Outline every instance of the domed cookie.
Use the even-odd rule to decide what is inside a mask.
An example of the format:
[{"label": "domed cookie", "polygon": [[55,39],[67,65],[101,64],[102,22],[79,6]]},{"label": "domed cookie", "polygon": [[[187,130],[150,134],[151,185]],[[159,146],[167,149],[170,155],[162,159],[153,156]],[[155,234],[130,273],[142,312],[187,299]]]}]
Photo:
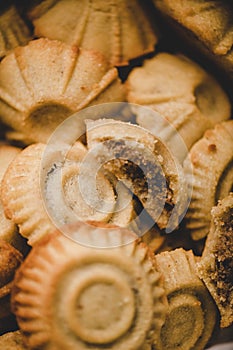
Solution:
[{"label": "domed cookie", "polygon": [[[57,151],[50,153],[44,144],[34,144],[29,146],[22,151],[10,165],[4,177],[2,184],[2,199],[5,212],[8,217],[19,226],[19,230],[22,236],[28,239],[29,245],[34,245],[41,237],[54,230],[56,226],[61,227],[65,224],[81,220],[95,220],[114,223],[122,226],[127,225],[135,211],[132,203],[120,215],[116,206],[119,202],[133,199],[127,194],[125,197],[125,192],[121,190],[119,198],[116,198],[114,185],[108,177],[100,171],[96,172],[95,177],[94,189],[91,185],[89,173],[82,177],[82,183],[83,187],[80,187],[80,173],[83,159],[87,151],[84,146],[76,142],[73,146],[68,148],[67,154],[64,158],[64,163],[57,155]],[[87,168],[88,172],[94,170]]]},{"label": "domed cookie", "polygon": [[188,194],[181,167],[176,158],[170,152],[161,140],[142,127],[132,124],[111,119],[100,119],[95,121],[91,120],[86,121],[87,129],[87,144],[90,156],[89,156],[92,166],[98,168],[100,158],[103,168],[116,176],[118,180],[123,182],[138,199],[154,221],[161,229],[165,229],[169,232],[175,229],[179,223],[179,219],[186,207]]},{"label": "domed cookie", "polygon": [[179,249],[169,252],[164,252],[155,256],[158,269],[164,276],[165,289],[168,299],[169,307],[165,322],[162,328],[160,336],[160,344],[155,347],[159,350],[203,350],[212,334],[216,320],[216,306],[207,289],[197,275],[195,258],[191,250],[187,251]]},{"label": "domed cookie", "polygon": [[[187,181],[193,188],[192,198],[186,215],[186,221],[187,227],[190,231],[193,239],[196,240],[204,238],[209,232],[211,217],[211,208],[216,205],[218,200],[227,196],[232,189],[233,183],[233,121],[231,120],[216,125],[214,129],[206,131],[203,138],[198,141],[192,148],[190,152],[190,159],[185,160],[184,166],[184,170],[186,174]],[[189,161],[191,160],[192,167],[190,167]]]},{"label": "domed cookie", "polygon": [[[146,60],[143,66],[134,68],[129,75],[126,83],[127,91],[127,98],[129,102],[142,105],[149,107],[158,113],[150,113],[144,109],[134,108],[137,123],[146,128],[166,142],[179,159],[183,160],[187,151],[195,142],[201,138],[206,130],[213,127],[217,123],[230,118],[231,112],[231,108],[229,100],[227,96],[216,80],[204,71],[201,67],[184,56],[165,53],[160,53],[153,58]],[[182,151],[177,140],[177,131],[184,142],[187,148]]]},{"label": "domed cookie", "polygon": [[[34,247],[16,276],[12,300],[14,310],[21,330],[25,336],[26,343],[30,349],[42,348],[51,349],[101,349],[105,348],[114,350],[137,349],[144,349],[157,339],[165,317],[166,307],[166,302],[162,285],[161,276],[156,270],[153,256],[145,245],[134,240],[136,236],[125,229],[113,227],[106,224],[99,226],[82,223],[78,223],[72,227],[73,235],[79,234],[88,236],[90,245],[97,240],[102,241],[102,249],[80,245],[58,233],[49,236]],[[110,248],[109,244],[114,239],[116,248]]]},{"label": "domed cookie", "polygon": [[217,206],[213,208],[211,212],[212,216],[211,226],[209,234],[207,238],[206,245],[201,260],[197,263],[199,277],[203,280],[216,303],[220,311],[221,318],[220,327],[229,327],[233,322],[233,285],[232,281],[233,259],[233,193],[230,193],[227,197],[219,201]]},{"label": "domed cookie", "polygon": [[54,229],[54,227],[48,217],[42,201],[39,180],[41,157],[46,146],[42,144],[35,144],[30,146],[29,146],[18,155],[10,165],[4,176],[2,183],[2,201],[6,216],[19,226],[19,232],[26,238],[30,237],[29,244],[33,241],[32,235],[39,239],[41,235],[46,233]]},{"label": "domed cookie", "polygon": [[189,1],[175,0],[153,0],[156,6],[166,18],[173,29],[175,29],[185,41],[188,45],[192,44],[192,51],[195,46],[198,51],[215,62],[227,72],[229,80],[233,78],[233,51],[232,47],[233,43],[233,31],[232,27],[233,15],[232,2],[212,0],[193,0]]},{"label": "domed cookie", "polygon": [[[20,250],[21,250],[22,246],[22,242],[21,237],[18,233],[17,227],[15,225],[11,220],[7,219],[4,213],[4,209],[3,209],[1,201],[0,202],[0,238],[6,241],[11,244],[16,248]],[[0,199],[1,197],[1,182],[4,175],[8,167],[11,162],[21,150],[22,149],[5,144],[0,144]]]},{"label": "domed cookie", "polygon": [[[35,29],[35,35],[38,37],[46,37],[63,41],[86,49],[90,49],[104,54],[112,66],[128,64],[128,61],[144,54],[154,51],[154,47],[157,42],[157,37],[154,25],[146,8],[146,4],[136,0],[112,0],[107,2],[102,0],[89,1],[83,0],[61,0],[53,1],[44,1],[29,12],[29,17],[33,22]],[[46,2],[48,7],[45,12]]]},{"label": "domed cookie", "polygon": [[[116,68],[109,68],[108,62],[98,53],[92,51],[80,50],[76,47],[58,41],[45,39],[39,39],[30,42],[27,46],[17,48],[0,63],[0,119],[16,131],[22,134],[22,139],[33,142],[45,142],[58,125],[71,115],[87,106],[111,101],[112,102],[123,101],[125,97],[124,89],[118,78],[118,74]],[[80,129],[82,124],[80,120]]]}]

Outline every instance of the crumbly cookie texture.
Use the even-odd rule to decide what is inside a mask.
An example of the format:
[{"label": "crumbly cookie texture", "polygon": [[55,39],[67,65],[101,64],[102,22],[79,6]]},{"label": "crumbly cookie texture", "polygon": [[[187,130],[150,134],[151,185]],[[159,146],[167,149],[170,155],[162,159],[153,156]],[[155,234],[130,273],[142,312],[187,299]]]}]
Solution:
[{"label": "crumbly cookie texture", "polygon": [[[109,63],[100,53],[79,49],[75,46],[69,45],[55,40],[43,39],[38,39],[30,42],[27,46],[21,47],[17,47],[13,52],[3,59],[0,65],[0,119],[15,131],[22,134],[21,139],[32,142],[46,142],[58,125],[71,115],[80,110],[91,105],[110,102],[120,102],[125,100],[125,91],[123,85],[118,78],[118,74],[116,68],[110,68]],[[82,134],[82,128],[83,124],[80,120],[80,134]]]},{"label": "crumbly cookie texture", "polygon": [[[73,222],[79,220],[93,220],[113,223],[117,225],[125,227],[129,225],[135,214],[134,202],[127,188],[122,183],[118,188],[119,195],[116,197],[113,178],[96,169],[94,176],[94,187],[89,175],[93,172],[93,164],[87,160],[83,160],[87,153],[86,147],[79,142],[75,142],[73,146],[69,148],[66,159],[63,164],[57,157],[57,152],[50,153],[51,150],[44,144],[34,144],[27,147],[18,155],[10,165],[4,176],[2,183],[2,200],[5,212],[9,219],[19,226],[19,231],[24,238],[28,239],[28,244],[33,245],[43,236],[54,230],[57,224],[61,226],[68,222]],[[81,174],[82,167],[85,167],[85,176]],[[86,167],[91,165],[91,169]]]},{"label": "crumbly cookie texture", "polygon": [[[157,271],[153,254],[146,245],[135,240],[136,236],[130,231],[111,225],[96,223],[80,223],[72,226],[73,237],[80,235],[85,235],[90,246],[81,245],[58,233],[48,236],[32,249],[16,276],[12,296],[13,308],[21,330],[25,336],[25,340],[30,349],[36,349],[42,347],[48,349],[101,349],[106,348],[114,350],[137,349],[146,349],[153,343],[157,343],[160,330],[165,318],[167,306],[161,275]],[[97,241],[104,249],[96,248]],[[115,247],[110,248],[111,242],[115,242]]]},{"label": "crumbly cookie texture", "polygon": [[156,255],[155,257],[159,271],[163,274],[164,278],[165,288],[168,299],[169,307],[165,323],[162,328],[160,336],[160,342],[156,349],[163,350],[190,349],[201,350],[205,347],[213,332],[216,320],[217,309],[213,300],[204,284],[197,275],[195,258],[191,250],[187,251],[180,248],[169,252],[164,252]]},{"label": "crumbly cookie texture", "polygon": [[16,331],[14,332],[10,332],[3,334],[5,335],[0,336],[0,350],[26,350],[26,347],[24,346],[22,334],[21,335],[20,331]]},{"label": "crumbly cookie texture", "polygon": [[[137,125],[110,119],[87,120],[87,149],[69,145],[64,143],[62,147],[71,147],[70,152],[63,156],[54,148],[44,144],[33,144],[25,148],[12,162],[4,176],[2,183],[2,200],[5,212],[8,218],[18,225],[21,235],[27,239],[31,246],[42,237],[54,229],[56,225],[60,226],[79,220],[93,220],[112,223],[122,227],[128,227],[141,236],[148,231],[157,223],[160,228],[168,231],[176,228],[179,223],[180,216],[186,208],[187,200],[187,190],[181,166],[170,154],[162,142],[146,130]],[[147,242],[159,237],[154,229],[147,237]]]},{"label": "crumbly cookie texture", "polygon": [[233,322],[233,287],[232,282],[233,260],[233,193],[230,193],[230,195],[220,201],[212,210],[212,220],[210,232],[208,236],[205,248],[201,259],[198,263],[198,273],[200,277],[206,285],[214,299],[219,309],[221,317],[221,327],[229,327]]},{"label": "crumbly cookie texture", "polygon": [[179,219],[186,207],[188,195],[182,169],[176,158],[172,156],[162,141],[147,130],[137,125],[132,124],[110,119],[100,119],[95,121],[89,120],[87,123],[87,143],[90,151],[98,149],[97,157],[101,156],[105,161],[103,167],[128,186],[133,193],[137,196],[145,209],[161,229],[172,230],[179,225]]},{"label": "crumbly cookie texture", "polygon": [[94,50],[103,53],[107,58],[112,66],[128,64],[129,60],[150,52],[154,51],[154,47],[157,42],[157,37],[154,22],[150,20],[145,8],[146,4],[137,0],[113,0],[109,1],[106,9],[106,2],[102,0],[89,1],[83,0],[62,0],[52,1],[44,1],[29,11],[29,15],[35,27],[35,35],[38,37],[46,37],[59,40],[88,49]]}]

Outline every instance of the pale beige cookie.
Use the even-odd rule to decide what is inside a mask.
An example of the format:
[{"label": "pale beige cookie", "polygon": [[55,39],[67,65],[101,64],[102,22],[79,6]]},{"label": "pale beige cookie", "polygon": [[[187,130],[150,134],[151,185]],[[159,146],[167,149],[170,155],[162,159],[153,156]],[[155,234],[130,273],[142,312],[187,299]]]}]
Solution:
[{"label": "pale beige cookie", "polygon": [[[19,226],[19,231],[23,237],[27,238],[30,245],[34,245],[40,238],[53,230],[56,226],[60,227],[67,223],[74,222],[78,220],[93,220],[107,222],[111,222],[120,226],[128,226],[129,222],[135,211],[132,203],[129,203],[128,209],[124,207],[131,198],[125,190],[120,192],[119,199],[116,195],[114,185],[111,181],[103,172],[99,171],[95,173],[91,163],[85,162],[86,148],[77,141],[72,147],[66,144],[67,150],[67,154],[60,160],[60,153],[56,150],[51,150],[43,144],[33,144],[24,149],[14,160],[9,167],[2,182],[2,200],[6,216]],[[121,201],[121,208],[117,207]],[[94,177],[89,176],[94,172]]]},{"label": "pale beige cookie", "polygon": [[26,350],[26,348],[23,343],[23,338],[21,333],[19,332],[21,331],[16,331],[12,332],[9,332],[1,336],[0,337],[0,350]]},{"label": "pale beige cookie", "polygon": [[203,282],[199,278],[197,274],[195,258],[191,250],[187,251],[180,249],[159,254],[155,256],[158,269],[164,276],[165,289],[168,298],[169,308],[165,323],[162,328],[160,336],[160,344],[155,348],[159,350],[203,350],[212,334],[216,320],[216,306]]},{"label": "pale beige cookie", "polygon": [[146,53],[154,51],[154,47],[157,42],[157,37],[154,24],[146,10],[146,5],[142,2],[135,0],[112,0],[107,2],[102,0],[89,1],[83,0],[63,0],[51,1],[45,1],[32,9],[29,14],[29,18],[32,19],[35,29],[35,35],[38,37],[46,37],[59,40],[85,48],[103,53],[110,62],[112,66],[119,65],[125,65],[130,60]]},{"label": "pale beige cookie", "polygon": [[173,55],[166,53],[161,53],[153,58],[145,61],[143,67],[138,67],[132,70],[127,80],[126,85],[128,92],[127,98],[129,102],[147,106],[159,113],[161,117],[155,113],[149,113],[144,109],[134,109],[137,123],[146,128],[166,142],[179,158],[183,159],[185,153],[180,149],[177,137],[177,132],[184,141],[187,148],[190,149],[193,144],[202,137],[203,133],[209,128],[212,128],[218,122],[230,118],[231,108],[229,100],[227,96],[215,79],[205,72],[201,67],[184,56]]},{"label": "pale beige cookie", "polygon": [[233,193],[229,193],[231,194],[217,203],[219,204],[211,210],[212,218],[210,232],[207,238],[206,245],[201,259],[197,266],[198,266],[198,273],[201,279],[203,280],[215,301],[220,311],[221,317],[221,327],[229,327],[233,322],[233,285],[232,280],[233,258]]},{"label": "pale beige cookie", "polygon": [[227,71],[229,79],[232,79],[233,65],[233,52],[232,48],[233,42],[233,11],[231,2],[214,0],[194,0],[188,1],[178,0],[153,0],[156,6],[168,19],[170,24],[190,43],[195,47],[217,63]]},{"label": "pale beige cookie", "polygon": [[10,304],[10,295],[12,287],[12,283],[16,269],[18,268],[21,263],[23,259],[21,253],[12,246],[6,242],[0,239],[0,323],[5,318],[10,315],[11,311]]},{"label": "pale beige cookie", "polygon": [[6,216],[19,226],[19,231],[25,238],[29,239],[29,244],[33,244],[34,240],[38,240],[43,235],[54,229],[52,222],[49,219],[43,203],[40,184],[40,164],[42,155],[45,149],[45,144],[34,144],[24,149],[14,160],[10,165],[4,176],[2,183],[2,201]]},{"label": "pale beige cookie", "polygon": [[203,138],[198,141],[192,148],[190,152],[190,158],[192,165],[192,169],[190,169],[188,158],[185,162],[184,168],[188,182],[193,188],[192,197],[186,217],[187,226],[191,233],[193,239],[197,240],[203,238],[208,234],[211,220],[211,208],[216,205],[218,200],[223,198],[228,195],[232,188],[233,182],[233,120],[217,124],[213,130],[206,131]]},{"label": "pale beige cookie", "polygon": [[136,222],[133,222],[137,215],[137,200],[133,196],[131,191],[125,186],[123,182],[118,181],[116,177],[112,174],[106,173],[107,178],[109,179],[113,186],[116,200],[116,205],[115,203],[114,211],[109,221],[109,223],[122,227],[127,227],[136,233],[140,233],[138,230],[138,226]]},{"label": "pale beige cookie", "polygon": [[13,4],[9,6],[0,4],[6,8],[0,8],[0,59],[16,47],[18,46],[27,44],[32,37],[31,31],[26,23],[21,17],[16,8]]},{"label": "pale beige cookie", "polygon": [[[62,235],[58,232],[49,236],[34,247],[16,276],[12,299],[12,304],[21,330],[25,336],[25,340],[30,349],[42,348],[47,350],[54,349],[115,349],[119,350],[132,349],[148,349],[150,344],[157,341],[164,320],[167,305],[162,284],[161,276],[156,270],[153,255],[144,244],[135,240],[135,235],[128,230],[107,225],[101,225],[78,223],[72,227],[74,236],[78,234],[88,237],[89,245],[102,242],[103,249],[80,245]],[[114,240],[116,248],[109,246]]]},{"label": "pale beige cookie", "polygon": [[[20,247],[20,241],[21,241],[17,228],[14,223],[5,216],[1,201],[0,202],[0,238],[6,241],[14,246],[19,249]],[[11,162],[21,150],[19,148],[4,144],[0,144],[0,199],[1,197],[1,182],[4,175],[8,167]]]},{"label": "pale beige cookie", "polygon": [[[121,227],[129,227],[137,232],[137,225],[130,225],[136,213],[134,201],[130,192],[124,184],[116,181],[114,175],[110,174],[99,167],[96,168],[89,156],[88,152],[77,148],[77,143],[67,154],[65,163],[61,165],[52,166],[53,171],[50,171],[49,157],[43,166],[46,170],[45,189],[45,196],[47,208],[52,215],[53,219],[57,220],[63,224],[80,220],[84,221],[91,220],[104,222],[108,222]],[[52,157],[51,164],[56,162]]]},{"label": "pale beige cookie", "polygon": [[100,119],[95,121],[91,120],[86,121],[87,127],[87,141],[91,162],[97,169],[100,158],[103,168],[116,176],[118,180],[123,182],[138,199],[154,221],[158,224],[161,229],[175,229],[179,222],[179,216],[185,208],[187,197],[187,191],[182,170],[177,161],[162,142],[147,130],[139,126],[111,119]]},{"label": "pale beige cookie", "polygon": [[[17,48],[0,63],[0,119],[20,134],[22,134],[21,139],[25,138],[26,142],[30,141],[39,142],[45,142],[58,125],[71,115],[80,110],[88,106],[108,102],[114,102],[123,101],[125,97],[124,89],[118,78],[118,74],[116,68],[109,68],[109,63],[98,53],[92,51],[82,50],[64,43],[55,40],[39,39],[30,42],[27,46]],[[80,132],[82,135],[82,127],[83,123],[80,119]]]}]

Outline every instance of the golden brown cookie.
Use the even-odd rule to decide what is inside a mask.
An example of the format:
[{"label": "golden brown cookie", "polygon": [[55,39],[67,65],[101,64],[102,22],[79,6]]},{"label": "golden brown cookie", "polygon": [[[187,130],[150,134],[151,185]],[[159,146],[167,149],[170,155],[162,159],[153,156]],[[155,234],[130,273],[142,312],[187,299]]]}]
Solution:
[{"label": "golden brown cookie", "polygon": [[163,274],[166,292],[168,299],[169,307],[165,323],[162,328],[160,336],[160,344],[156,346],[156,349],[163,350],[179,350],[183,349],[188,350],[203,350],[212,334],[216,320],[216,306],[203,282],[199,278],[197,274],[195,258],[191,250],[187,251],[179,249],[169,252],[164,252],[155,256],[158,270]]},{"label": "golden brown cookie", "polygon": [[100,119],[95,121],[91,120],[87,121],[87,143],[90,155],[90,164],[98,164],[99,158],[101,159],[103,168],[116,176],[118,180],[123,182],[138,199],[154,221],[161,229],[174,230],[179,223],[179,217],[182,213],[187,203],[187,190],[181,167],[176,159],[161,141],[147,130],[137,125],[110,119]]},{"label": "golden brown cookie", "polygon": [[[27,44],[32,37],[31,31],[26,23],[17,11],[16,7],[12,4],[8,6],[4,4],[2,9],[0,7],[0,59],[16,47],[18,46]],[[1,6],[2,8],[2,3]]]},{"label": "golden brown cookie", "polygon": [[206,245],[201,259],[197,266],[198,266],[198,273],[200,277],[204,282],[215,301],[220,311],[221,317],[221,327],[229,327],[233,322],[233,286],[232,281],[233,259],[233,193],[229,193],[231,194],[217,203],[219,204],[211,210],[212,218],[210,232],[207,238]]},{"label": "golden brown cookie", "polygon": [[147,113],[146,110],[135,108],[136,118],[137,123],[165,141],[178,157],[182,160],[186,154],[180,149],[177,137],[177,130],[189,150],[195,142],[200,139],[206,130],[213,127],[217,123],[230,118],[231,108],[229,100],[226,94],[214,78],[205,72],[201,67],[184,56],[165,53],[160,53],[153,58],[145,61],[142,67],[138,67],[132,70],[126,82],[127,91],[127,98],[129,102],[146,106],[154,110],[159,113],[161,117],[155,113]]},{"label": "golden brown cookie", "polygon": [[37,240],[41,236],[54,229],[54,227],[48,217],[47,213],[44,207],[41,195],[41,190],[39,181],[41,157],[46,146],[42,144],[35,144],[30,146],[29,146],[18,155],[11,164],[6,172],[2,182],[2,201],[6,216],[19,226],[19,231],[25,238],[29,238],[29,244],[34,243],[34,235]]},{"label": "golden brown cookie", "polygon": [[[15,281],[12,300],[14,310],[21,330],[25,336],[25,340],[30,349],[42,348],[51,349],[111,349],[123,350],[128,349],[145,349],[158,339],[159,333],[165,317],[166,307],[166,302],[160,274],[156,270],[153,255],[144,244],[135,241],[135,235],[128,230],[107,225],[78,223],[72,226],[73,236],[86,235],[89,246],[98,242],[102,249],[80,245],[57,232],[47,237],[34,247],[17,274]],[[114,240],[115,248],[109,246]]]},{"label": "golden brown cookie", "polygon": [[26,350],[26,348],[23,343],[23,339],[21,334],[20,331],[15,331],[13,332],[9,332],[1,336],[0,337],[0,350]]},{"label": "golden brown cookie", "polygon": [[10,295],[12,287],[12,283],[16,269],[18,268],[21,263],[23,259],[21,253],[12,246],[6,242],[0,239],[0,321],[6,317],[11,313],[10,306]]},{"label": "golden brown cookie", "polygon": [[50,9],[57,1],[58,0],[42,0],[44,1],[38,0],[31,0],[33,1],[29,1],[29,2],[27,10],[31,19],[35,19],[40,17]]},{"label": "golden brown cookie", "polygon": [[[61,0],[53,1],[44,1],[30,11],[29,16],[32,20],[35,28],[35,35],[38,37],[46,37],[59,40],[88,49],[103,53],[110,62],[112,66],[119,65],[125,65],[130,60],[146,53],[154,51],[154,47],[157,42],[157,37],[154,23],[150,19],[146,10],[146,5],[140,1],[134,0],[129,1],[125,0],[112,0],[107,2],[102,0],[89,1],[81,0]],[[47,11],[45,9],[47,4]]]},{"label": "golden brown cookie", "polygon": [[[115,193],[114,184],[110,178],[100,171],[94,173],[94,187],[90,175],[94,171],[91,163],[82,161],[87,152],[84,146],[77,142],[68,151],[64,163],[57,158],[56,150],[54,153],[46,153],[47,147],[43,144],[33,144],[24,149],[15,159],[9,167],[4,177],[2,184],[2,200],[6,216],[19,226],[19,231],[23,237],[27,238],[30,245],[34,245],[41,237],[54,230],[56,226],[60,227],[67,223],[74,222],[78,220],[94,220],[113,223],[122,226],[128,226],[129,223],[135,212],[131,197],[126,188],[121,186],[118,198]],[[81,175],[83,165],[85,173]],[[118,207],[121,202],[121,208]]]},{"label": "golden brown cookie", "polygon": [[208,0],[193,0],[189,1],[175,0],[153,0],[156,6],[165,16],[169,21],[188,42],[195,46],[208,57],[218,63],[228,73],[228,77],[232,80],[233,66],[233,52],[232,48],[233,42],[233,29],[232,25],[233,21],[233,10],[231,2],[226,1]]},{"label": "golden brown cookie", "polygon": [[68,117],[78,111],[90,105],[110,102],[123,101],[125,97],[124,89],[118,78],[117,70],[114,68],[109,68],[109,63],[98,53],[92,51],[82,50],[76,47],[58,41],[45,39],[39,39],[30,42],[27,46],[17,48],[0,63],[0,119],[16,131],[22,134],[22,141],[25,137],[26,142],[45,142],[58,125]]},{"label": "golden brown cookie", "polygon": [[[11,220],[7,219],[4,213],[4,209],[3,209],[1,201],[0,202],[0,238],[8,242],[18,249],[22,248],[22,242],[18,233],[17,227],[15,225]],[[4,175],[8,167],[11,162],[21,150],[22,149],[5,144],[0,144],[0,199],[1,197],[1,182]]]},{"label": "golden brown cookie", "polygon": [[214,129],[206,131],[202,139],[199,140],[192,148],[190,152],[190,157],[192,168],[189,165],[189,159],[186,160],[184,167],[188,183],[193,187],[193,191],[191,201],[186,216],[186,221],[188,229],[190,229],[193,240],[203,239],[208,234],[211,220],[211,208],[216,205],[218,200],[223,198],[228,195],[232,188],[233,182],[233,121],[231,120],[216,125]]}]

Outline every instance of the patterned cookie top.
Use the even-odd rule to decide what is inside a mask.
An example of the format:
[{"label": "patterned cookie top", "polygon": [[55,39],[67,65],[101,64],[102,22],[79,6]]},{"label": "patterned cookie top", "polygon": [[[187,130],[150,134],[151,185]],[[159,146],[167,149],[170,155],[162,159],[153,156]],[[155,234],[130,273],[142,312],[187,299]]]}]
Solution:
[{"label": "patterned cookie top", "polygon": [[[153,256],[146,246],[138,241],[113,248],[101,249],[82,246],[60,234],[56,233],[42,241],[34,247],[16,277],[13,295],[13,308],[22,331],[25,335],[27,344],[33,349],[42,345],[49,349],[60,348],[72,349],[76,347],[80,349],[115,349],[119,350],[128,349],[141,349],[147,344],[151,344],[156,341],[165,316],[166,302],[161,276],[157,271]],[[102,240],[106,247],[109,240],[121,243],[128,240],[128,236],[134,235],[129,231],[112,226],[92,223],[87,224],[78,223],[72,227],[73,235],[82,234],[87,236],[90,241]]]}]

